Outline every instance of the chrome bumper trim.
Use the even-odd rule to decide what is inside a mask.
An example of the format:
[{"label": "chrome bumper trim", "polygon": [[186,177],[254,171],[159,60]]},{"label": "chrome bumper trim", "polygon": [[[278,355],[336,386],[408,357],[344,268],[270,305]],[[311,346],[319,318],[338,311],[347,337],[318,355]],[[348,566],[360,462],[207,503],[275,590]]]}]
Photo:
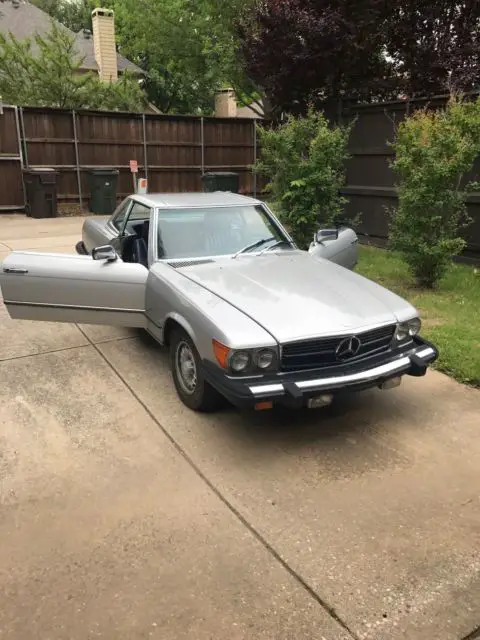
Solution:
[{"label": "chrome bumper trim", "polygon": [[[410,356],[403,356],[398,359],[371,369],[357,373],[318,379],[292,382],[300,390],[307,390],[312,388],[325,389],[338,385],[346,385],[357,382],[368,382],[377,378],[405,369],[411,364],[411,360]],[[253,385],[248,387],[254,396],[258,396],[281,393],[285,391],[283,384],[267,384],[263,385]],[[435,354],[435,352],[431,347],[427,347],[413,354],[419,358],[425,359]]]},{"label": "chrome bumper trim", "polygon": [[435,354],[434,350],[430,347],[428,347],[420,351],[415,354],[417,357],[424,358]]},{"label": "chrome bumper trim", "polygon": [[326,387],[338,384],[347,384],[353,382],[367,382],[378,377],[398,371],[408,366],[411,362],[409,357],[403,357],[395,361],[385,364],[366,371],[357,373],[320,379],[296,382],[296,386],[301,389],[306,389],[319,386]]},{"label": "chrome bumper trim", "polygon": [[284,388],[283,384],[266,384],[268,385],[263,385],[249,386],[250,390],[254,395],[274,393],[283,392]]}]

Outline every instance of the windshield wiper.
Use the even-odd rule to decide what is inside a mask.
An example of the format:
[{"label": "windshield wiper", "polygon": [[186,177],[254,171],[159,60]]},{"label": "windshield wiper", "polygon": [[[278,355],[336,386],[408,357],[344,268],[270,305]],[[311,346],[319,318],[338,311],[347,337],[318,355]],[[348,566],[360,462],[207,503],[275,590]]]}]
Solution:
[{"label": "windshield wiper", "polygon": [[246,252],[259,247],[268,242],[275,240],[275,236],[272,236],[267,238],[261,239],[244,247],[235,253],[232,257],[235,258],[239,255]]},{"label": "windshield wiper", "polygon": [[264,253],[274,249],[275,247],[280,246],[284,244],[286,244],[292,247],[292,243],[289,240],[283,239],[276,242],[272,245],[264,249],[260,252],[260,255]]}]

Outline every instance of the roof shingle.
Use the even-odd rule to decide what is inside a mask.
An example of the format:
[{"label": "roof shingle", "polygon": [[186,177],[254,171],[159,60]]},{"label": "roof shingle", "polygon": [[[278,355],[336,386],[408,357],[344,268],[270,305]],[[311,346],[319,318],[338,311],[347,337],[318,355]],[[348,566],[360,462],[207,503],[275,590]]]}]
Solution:
[{"label": "roof shingle", "polygon": [[[18,0],[14,3],[10,0],[0,0],[0,32],[4,34],[10,33],[18,40],[23,40],[27,38],[32,38],[37,34],[44,36],[51,30],[52,18],[46,13],[26,0]],[[93,37],[85,38],[83,30],[76,34],[57,21],[55,21],[59,28],[69,33],[74,39],[79,58],[83,60],[81,69],[98,71],[98,66],[95,59]],[[117,65],[120,72],[127,70],[136,74],[143,74],[143,70],[117,52]]]}]

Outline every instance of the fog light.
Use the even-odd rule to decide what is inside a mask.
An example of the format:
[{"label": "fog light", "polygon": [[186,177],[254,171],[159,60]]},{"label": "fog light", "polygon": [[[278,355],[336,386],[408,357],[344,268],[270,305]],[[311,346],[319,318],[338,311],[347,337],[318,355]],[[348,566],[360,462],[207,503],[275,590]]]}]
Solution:
[{"label": "fog light", "polygon": [[308,399],[307,403],[307,407],[312,409],[324,407],[330,405],[333,399],[333,395],[329,394],[321,394],[323,395],[316,396]]},{"label": "fog light", "polygon": [[392,378],[380,384],[379,387],[382,390],[388,390],[397,387],[401,384],[401,378],[400,376],[398,377]]}]

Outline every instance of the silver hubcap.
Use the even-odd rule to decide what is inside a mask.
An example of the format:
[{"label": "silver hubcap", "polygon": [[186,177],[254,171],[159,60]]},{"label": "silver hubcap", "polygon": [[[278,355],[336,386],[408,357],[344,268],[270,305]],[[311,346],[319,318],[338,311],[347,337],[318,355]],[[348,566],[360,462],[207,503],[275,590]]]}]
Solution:
[{"label": "silver hubcap", "polygon": [[187,342],[183,341],[178,344],[176,349],[175,364],[177,377],[182,388],[185,393],[190,395],[195,392],[197,385],[197,375],[195,359],[190,345]]}]

